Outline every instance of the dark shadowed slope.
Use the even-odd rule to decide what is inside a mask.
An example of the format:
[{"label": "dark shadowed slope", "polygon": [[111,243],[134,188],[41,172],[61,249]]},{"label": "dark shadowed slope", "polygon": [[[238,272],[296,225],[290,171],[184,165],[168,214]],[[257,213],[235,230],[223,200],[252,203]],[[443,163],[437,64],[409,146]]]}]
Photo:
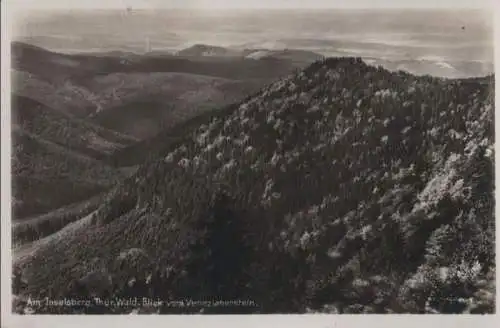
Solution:
[{"label": "dark shadowed slope", "polygon": [[67,114],[48,107],[36,101],[29,98],[13,94],[11,98],[12,123],[24,130],[43,139],[47,140],[74,151],[80,152],[96,158],[102,158],[122,148],[130,145],[136,141],[134,138],[120,134],[114,131],[107,130],[101,127],[80,119],[72,117]]},{"label": "dark shadowed slope", "polygon": [[32,99],[46,106],[68,114],[72,116],[83,118],[99,109],[100,105],[98,97],[92,94],[86,89],[76,84],[69,79],[59,83],[53,83],[43,79],[31,72],[21,71],[15,69],[11,69],[11,78],[12,92],[23,97]]},{"label": "dark shadowed slope", "polygon": [[14,220],[23,220],[30,216],[43,213],[76,201],[80,201],[110,188],[121,178],[125,176],[122,172],[107,166],[99,160],[105,159],[118,150],[134,143],[135,139],[90,123],[84,120],[73,117],[66,113],[48,107],[29,98],[13,94],[11,100],[12,123],[14,131],[12,140],[13,144],[14,154],[12,159],[13,169]]},{"label": "dark shadowed slope", "polygon": [[43,213],[67,204],[88,198],[111,187],[122,178],[122,174],[115,169],[107,166],[95,159],[66,147],[54,143],[22,130],[14,126],[12,138],[13,143],[12,166],[13,203],[14,221],[31,215]]},{"label": "dark shadowed slope", "polygon": [[12,68],[19,71],[28,72],[50,83],[60,83],[69,78],[75,79],[85,77],[92,74],[93,67],[80,60],[68,55],[55,53],[42,48],[25,43],[17,42],[11,42],[11,56]]},{"label": "dark shadowed slope", "polygon": [[[219,107],[239,100],[249,93],[254,92],[263,86],[266,81],[260,80],[249,80],[245,81],[224,79],[215,77],[182,73],[141,73],[125,74],[117,73],[96,79],[93,88],[95,93],[105,94],[107,90],[116,89],[108,93],[112,106],[93,115],[92,121],[102,126],[143,139],[152,137],[161,131],[172,127],[207,110]],[[123,87],[116,88],[117,84]]]},{"label": "dark shadowed slope", "polygon": [[[315,63],[303,71],[273,84],[255,96],[216,114],[197,125],[187,126],[183,134],[155,161],[141,167],[136,174],[113,191],[88,228],[40,249],[24,268],[23,278],[29,283],[23,293],[54,298],[85,293],[103,297],[146,296],[167,299],[252,299],[255,303],[249,307],[205,308],[204,312],[249,312],[412,313],[490,313],[494,311],[495,273],[493,194],[493,106],[492,79],[485,79],[483,83],[412,76],[403,72],[394,73],[366,65],[358,58],[337,58]],[[96,307],[82,311],[112,312],[117,309]],[[41,308],[34,311],[56,313],[62,308]],[[180,311],[200,311],[198,307]],[[174,311],[167,306],[161,312]]]},{"label": "dark shadowed slope", "polygon": [[[122,149],[113,154],[109,159],[109,164],[116,167],[128,167],[141,164],[147,161],[153,161],[164,154],[170,148],[181,140],[185,138],[186,132],[196,128],[200,125],[215,117],[224,117],[235,106],[227,106],[223,108],[203,111],[187,119],[181,124],[171,126],[163,130],[153,137],[142,140],[128,147]],[[260,92],[255,92],[249,94],[244,101],[250,99]]]}]

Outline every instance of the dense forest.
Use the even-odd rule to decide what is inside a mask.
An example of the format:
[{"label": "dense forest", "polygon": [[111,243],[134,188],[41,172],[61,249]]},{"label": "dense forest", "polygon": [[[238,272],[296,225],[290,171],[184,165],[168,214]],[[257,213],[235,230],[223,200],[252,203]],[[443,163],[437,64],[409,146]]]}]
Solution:
[{"label": "dense forest", "polygon": [[[479,79],[447,79],[390,71],[367,65],[359,58],[329,58],[315,63],[272,84],[246,100],[187,124],[175,137],[165,141],[168,146],[157,148],[156,157],[111,191],[94,216],[91,225],[41,250],[27,263],[15,269],[15,308],[17,312],[34,313],[267,313],[493,313],[495,308],[494,131],[494,76]],[[114,307],[95,303],[77,308],[28,306],[27,295],[38,298],[87,297],[91,299],[120,299],[131,297],[171,300],[251,300],[248,306],[164,306],[152,308],[135,304]]]}]

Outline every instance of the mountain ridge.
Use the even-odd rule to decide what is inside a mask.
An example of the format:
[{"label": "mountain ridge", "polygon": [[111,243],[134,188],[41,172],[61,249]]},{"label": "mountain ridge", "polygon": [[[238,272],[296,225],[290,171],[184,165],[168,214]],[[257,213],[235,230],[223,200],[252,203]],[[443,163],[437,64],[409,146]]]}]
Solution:
[{"label": "mountain ridge", "polygon": [[[93,220],[93,225],[61,242],[40,250],[24,268],[28,294],[55,297],[69,295],[81,288],[94,295],[148,295],[164,299],[221,297],[253,299],[258,306],[254,308],[225,308],[232,313],[303,313],[312,312],[345,313],[485,313],[495,311],[490,296],[494,280],[493,145],[492,79],[483,84],[469,81],[417,76],[366,65],[360,58],[329,58],[312,64],[305,69],[267,86],[257,94],[193,125],[162,151],[160,159],[142,165],[136,173],[113,190]],[[225,271],[223,258],[233,258],[235,248],[242,255]],[[201,278],[206,276],[218,278],[205,284]],[[183,310],[197,313],[198,308]],[[49,313],[57,309],[41,309]],[[110,309],[97,308],[107,313]]]}]

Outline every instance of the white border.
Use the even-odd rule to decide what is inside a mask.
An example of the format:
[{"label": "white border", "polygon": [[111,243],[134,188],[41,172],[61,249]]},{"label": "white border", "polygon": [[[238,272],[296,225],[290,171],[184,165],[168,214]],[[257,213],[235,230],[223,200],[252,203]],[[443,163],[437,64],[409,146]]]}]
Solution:
[{"label": "white border", "polygon": [[[11,257],[10,202],[11,192],[10,169],[11,148],[10,141],[10,38],[13,23],[15,24],[14,14],[30,1],[17,0],[5,1],[1,1],[1,38],[2,42],[1,81],[1,233],[1,298],[1,328],[34,327],[97,327],[115,325],[125,328],[130,327],[135,328],[139,325],[154,326],[193,327],[207,326],[220,327],[271,327],[284,326],[288,328],[299,327],[319,327],[323,328],[362,327],[378,328],[397,327],[431,327],[438,326],[442,328],[453,327],[494,327],[500,310],[500,305],[497,299],[496,315],[327,315],[277,315],[213,316],[187,315],[143,316],[83,315],[63,315],[57,316],[49,315],[19,316],[11,313]],[[495,13],[495,76],[500,76],[500,3],[492,2],[492,9]],[[495,165],[495,185],[498,186],[500,181],[500,170],[498,165]],[[124,5],[142,3],[138,0],[123,0]],[[495,140],[500,140],[500,128],[495,128]],[[495,210],[496,219],[500,217],[500,209],[496,205]],[[60,0],[61,7],[68,7],[68,1]],[[496,83],[495,95],[500,95],[499,83]],[[495,114],[495,127],[499,126],[499,115]],[[499,256],[499,246],[497,242],[497,264]],[[497,143],[495,154],[500,153]],[[496,228],[496,237],[499,230],[497,221]],[[499,191],[495,189],[497,199]],[[497,287],[499,281],[497,272]]]},{"label": "white border", "polygon": [[1,218],[1,298],[1,311],[2,328],[5,324],[4,320],[8,318],[11,311],[11,285],[10,280],[12,266],[11,263],[11,228],[10,224],[11,194],[10,155],[11,154],[10,125],[10,49],[8,36],[10,35],[10,29],[6,5],[3,1],[1,4],[1,37],[2,43],[1,50],[2,54],[1,65],[1,140]]}]

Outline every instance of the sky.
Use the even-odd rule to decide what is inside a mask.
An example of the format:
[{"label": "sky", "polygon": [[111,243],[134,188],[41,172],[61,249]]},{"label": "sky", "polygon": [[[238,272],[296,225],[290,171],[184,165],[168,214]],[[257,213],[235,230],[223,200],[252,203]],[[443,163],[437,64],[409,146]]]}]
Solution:
[{"label": "sky", "polygon": [[433,8],[438,7],[450,8],[465,7],[482,8],[492,6],[495,0],[84,0],[9,0],[7,6],[23,7],[25,9],[88,8],[124,8],[128,7],[137,8],[173,8],[206,9],[215,9],[274,8],[369,8],[380,7],[385,8],[389,7],[406,8]]}]

